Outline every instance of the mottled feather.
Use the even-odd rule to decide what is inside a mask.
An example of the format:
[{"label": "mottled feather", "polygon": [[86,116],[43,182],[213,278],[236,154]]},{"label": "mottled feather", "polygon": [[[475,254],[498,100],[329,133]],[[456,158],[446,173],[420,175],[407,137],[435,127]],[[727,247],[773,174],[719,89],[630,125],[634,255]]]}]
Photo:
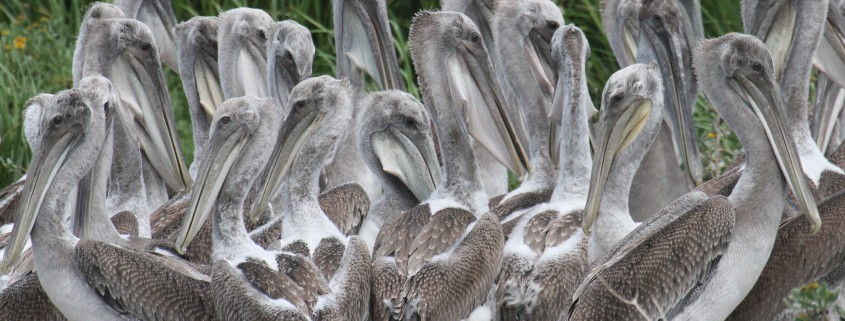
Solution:
[{"label": "mottled feather", "polygon": [[464,233],[467,228],[475,219],[475,215],[466,210],[455,208],[446,208],[435,213],[413,241],[408,259],[408,264],[405,269],[409,275],[413,275],[418,271],[436,255],[443,253],[455,244]]},{"label": "mottled feather", "polygon": [[322,210],[333,223],[346,235],[356,235],[364,219],[369,210],[370,201],[364,189],[359,185],[355,183],[349,183],[331,189],[321,194],[318,199]]},{"label": "mottled feather", "polygon": [[49,298],[40,285],[37,275],[34,271],[7,287],[0,292],[0,320],[15,321],[33,321],[66,320],[59,310],[51,303]]}]

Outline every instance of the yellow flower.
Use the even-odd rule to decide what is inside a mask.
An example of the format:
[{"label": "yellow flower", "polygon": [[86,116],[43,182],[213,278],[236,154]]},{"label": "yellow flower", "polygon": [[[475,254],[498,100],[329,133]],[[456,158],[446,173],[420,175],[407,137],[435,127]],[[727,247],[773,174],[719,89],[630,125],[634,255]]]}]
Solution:
[{"label": "yellow flower", "polygon": [[26,47],[27,38],[22,36],[18,36],[14,38],[14,45],[15,49],[22,49]]},{"label": "yellow flower", "polygon": [[11,33],[9,29],[2,29],[4,30],[0,31],[0,35],[5,36],[9,35]]},{"label": "yellow flower", "polygon": [[806,292],[818,290],[819,286],[818,282],[813,282],[809,284],[808,284],[803,287],[802,286],[802,291]]},{"label": "yellow flower", "polygon": [[39,21],[43,23],[45,23],[49,21],[49,19],[47,17],[43,16],[41,17],[40,17]]},{"label": "yellow flower", "polygon": [[26,19],[26,16],[22,14],[21,14],[17,16],[13,24],[17,26],[18,25],[22,24]]},{"label": "yellow flower", "polygon": [[707,135],[708,138],[716,138],[716,133],[712,132],[709,132]]}]

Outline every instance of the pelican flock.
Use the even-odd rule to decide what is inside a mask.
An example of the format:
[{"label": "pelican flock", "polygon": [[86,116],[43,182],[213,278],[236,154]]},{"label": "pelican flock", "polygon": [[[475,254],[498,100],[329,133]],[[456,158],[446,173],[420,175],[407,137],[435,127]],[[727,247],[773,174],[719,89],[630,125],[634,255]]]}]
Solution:
[{"label": "pelican flock", "polygon": [[[743,32],[705,39],[699,0],[603,0],[600,16],[620,68],[608,79],[597,102],[591,100],[586,66],[591,52],[585,31],[564,21],[561,8],[549,0],[442,0],[442,9],[417,12],[410,26],[407,48],[396,47],[385,0],[333,0],[337,75],[311,75],[316,52],[310,29],[293,20],[278,21],[260,8],[235,8],[178,22],[169,0],[119,1],[88,6],[79,30],[72,65],[73,88],[35,96],[25,103],[23,130],[33,155],[24,178],[0,190],[0,320],[469,320],[513,321],[540,320],[790,320],[796,317],[784,301],[793,289],[818,280],[839,287],[845,280],[845,1],[742,0]],[[744,155],[722,175],[705,181],[692,113],[701,93],[736,134]],[[179,73],[193,127],[194,162],[185,163],[163,68]],[[410,94],[396,52],[409,52],[420,97]],[[509,187],[509,176],[521,183]]]}]

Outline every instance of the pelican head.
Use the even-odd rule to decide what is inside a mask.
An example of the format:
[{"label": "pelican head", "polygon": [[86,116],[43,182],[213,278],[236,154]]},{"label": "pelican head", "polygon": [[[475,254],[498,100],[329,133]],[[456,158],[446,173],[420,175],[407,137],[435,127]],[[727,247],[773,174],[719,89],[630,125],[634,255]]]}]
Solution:
[{"label": "pelican head", "polygon": [[97,158],[89,156],[99,154],[103,144],[105,120],[104,110],[111,97],[110,93],[103,91],[90,92],[79,89],[72,89],[61,92],[50,98],[42,110],[38,126],[40,138],[27,171],[28,178],[22,190],[13,230],[5,251],[2,266],[4,273],[8,273],[19,257],[30,233],[35,225],[36,217],[42,212],[53,211],[49,214],[58,215],[65,210],[61,208],[52,208],[54,204],[45,204],[44,201],[49,193],[66,194],[89,171]]},{"label": "pelican head", "polygon": [[98,74],[106,76],[112,83],[119,98],[119,111],[125,115],[124,119],[133,119],[134,132],[145,155],[149,158],[152,165],[167,185],[178,192],[184,192],[190,188],[191,180],[182,154],[172,107],[159,60],[159,55],[149,28],[139,21],[130,19],[107,19],[92,22],[89,30],[83,76]]},{"label": "pelican head", "polygon": [[367,107],[358,127],[359,151],[374,172],[383,172],[394,177],[407,187],[419,202],[426,200],[440,182],[441,171],[432,140],[431,120],[424,106],[410,94],[396,90],[390,90],[369,94],[363,103]]},{"label": "pelican head", "polygon": [[[530,170],[527,153],[519,141],[504,104],[504,97],[499,86],[488,55],[476,26],[467,16],[456,12],[444,12],[422,11],[414,17],[410,31],[409,42],[410,51],[416,68],[420,74],[419,80],[421,91],[426,95],[436,92],[450,93],[450,97],[425,97],[433,117],[439,122],[455,119],[463,119],[467,132],[499,161],[521,177]],[[449,99],[448,104],[455,108],[443,111],[431,106],[432,102],[438,101],[445,105],[444,99]],[[427,77],[423,75],[442,75],[445,81],[440,78]],[[449,87],[440,89],[430,88],[444,85]],[[437,114],[444,113],[443,117]]]},{"label": "pelican head", "polygon": [[243,199],[231,199],[233,195],[245,195],[243,192],[223,190],[225,181],[232,188],[241,189],[248,188],[261,170],[270,154],[270,149],[275,140],[275,134],[281,121],[280,108],[272,99],[246,96],[229,99],[222,104],[211,124],[211,131],[206,146],[206,158],[202,162],[198,171],[197,181],[191,195],[190,207],[176,243],[177,251],[183,253],[199,231],[218,202],[231,207],[219,209],[222,211],[237,211],[242,207]]},{"label": "pelican head", "polygon": [[[267,69],[269,91],[272,97],[283,107],[287,107],[289,95],[292,88],[301,81],[310,77],[312,72],[312,66],[315,50],[310,31],[291,19],[275,23],[272,36],[267,43]],[[286,109],[284,115],[288,114]]]},{"label": "pelican head", "polygon": [[687,16],[675,0],[651,0],[642,2],[639,13],[640,29],[636,61],[641,63],[656,62],[660,68],[664,87],[664,102],[666,111],[664,115],[670,127],[679,163],[684,167],[688,177],[696,186],[701,184],[703,173],[699,150],[696,143],[696,133],[693,121],[693,111],[697,94],[697,85],[692,70],[692,48],[696,42],[692,25]]},{"label": "pelican head", "polygon": [[622,69],[611,76],[603,90],[597,137],[596,150],[592,167],[589,190],[582,227],[585,233],[590,233],[592,226],[596,219],[603,197],[623,197],[627,199],[629,195],[603,195],[609,177],[620,175],[631,175],[628,180],[610,180],[616,185],[626,181],[628,186],[622,188],[628,191],[634,173],[657,136],[659,126],[663,113],[663,95],[662,82],[657,64],[635,64]]},{"label": "pelican head", "polygon": [[377,83],[380,89],[395,89],[404,90],[405,86],[398,69],[398,64],[386,8],[385,0],[333,0],[334,11],[335,41],[337,48],[337,61],[338,77],[347,78],[356,86],[363,87],[365,79],[367,75]]},{"label": "pelican head", "polygon": [[638,55],[637,42],[640,26],[639,13],[643,0],[603,0],[601,10],[602,20],[609,43],[615,55],[620,66],[624,67],[634,63]]},{"label": "pelican head", "polygon": [[[275,146],[258,184],[257,200],[250,214],[250,220],[256,222],[297,158],[301,158],[305,161],[323,162],[334,148],[335,142],[345,131],[352,118],[352,87],[348,80],[338,80],[328,76],[320,76],[302,81],[291,90],[289,107],[290,113],[282,125]],[[299,155],[305,143],[309,145],[312,153],[316,150],[323,154],[317,155],[309,153]]]},{"label": "pelican head", "polygon": [[718,111],[734,130],[745,148],[759,148],[760,142],[748,141],[748,137],[759,137],[765,135],[789,187],[792,191],[807,218],[812,222],[814,231],[818,231],[821,226],[818,210],[803,173],[795,142],[786,122],[779,89],[776,79],[777,69],[765,44],[757,38],[752,36],[732,33],[721,37],[702,42],[696,49],[694,55],[695,69],[704,91],[717,107]]},{"label": "pelican head", "polygon": [[238,8],[221,13],[218,31],[220,77],[225,99],[249,95],[260,97],[269,97],[266,84],[267,60],[266,42],[272,35],[274,21],[267,13],[259,9],[245,8]]}]

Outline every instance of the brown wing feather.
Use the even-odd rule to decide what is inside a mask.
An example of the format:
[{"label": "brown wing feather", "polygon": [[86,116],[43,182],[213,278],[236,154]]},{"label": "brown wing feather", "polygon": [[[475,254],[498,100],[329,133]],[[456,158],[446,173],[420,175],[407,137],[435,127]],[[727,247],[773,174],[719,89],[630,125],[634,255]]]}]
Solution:
[{"label": "brown wing feather", "polygon": [[243,274],[246,279],[257,289],[272,299],[280,299],[287,300],[299,310],[306,314],[310,314],[310,308],[304,299],[306,292],[292,280],[285,275],[268,267],[265,263],[251,260],[248,260],[237,265],[237,267]]},{"label": "brown wing feather", "polygon": [[[798,216],[783,222],[779,230],[769,259],[760,276],[749,294],[732,313],[728,320],[770,320],[785,308],[784,300],[792,289],[819,279],[842,268],[845,255],[845,221],[845,191],[841,191],[818,205],[822,226],[818,233],[813,234],[809,221],[802,216]],[[843,280],[828,280],[835,283]]]},{"label": "brown wing feather", "polygon": [[339,186],[323,193],[319,197],[320,206],[323,211],[336,226],[346,235],[356,235],[363,221],[364,217],[368,212],[370,205],[370,201],[364,189],[359,185],[355,183],[350,183]]},{"label": "brown wing feather", "polygon": [[577,211],[561,216],[551,222],[548,227],[545,240],[545,248],[556,246],[573,236],[581,228],[583,211],[582,209]]},{"label": "brown wing feather", "polygon": [[509,198],[491,209],[491,212],[497,215],[500,220],[503,219],[514,212],[522,209],[526,209],[537,205],[543,203],[549,202],[553,191],[553,189],[544,189],[544,190],[516,195]]},{"label": "brown wing feather", "polygon": [[335,296],[329,299],[334,301],[322,306],[312,314],[315,321],[325,320],[329,321],[340,320],[364,320],[368,313],[372,271],[371,264],[372,260],[366,243],[357,236],[351,236],[343,254],[336,276],[340,277],[332,281],[336,288]]},{"label": "brown wing feather", "polygon": [[318,297],[331,291],[326,281],[320,273],[317,267],[313,264],[309,258],[294,254],[282,253],[277,255],[278,271],[292,280],[303,290],[304,294],[303,298],[311,309],[317,301]]},{"label": "brown wing feather", "polygon": [[475,216],[470,212],[466,210],[454,208],[446,208],[435,213],[413,241],[409,255],[406,270],[410,276],[415,273],[433,257],[444,252],[452,246],[464,233],[467,227],[475,220]]},{"label": "brown wing feather", "polygon": [[333,277],[340,264],[345,248],[344,244],[339,240],[333,237],[322,239],[315,249],[312,259],[321,272],[324,277],[329,280]]},{"label": "brown wing feather", "polygon": [[66,320],[59,310],[52,304],[49,298],[40,285],[37,275],[34,271],[16,282],[11,284],[0,292],[0,320],[17,321],[29,321]]},{"label": "brown wing feather", "polygon": [[546,241],[545,243],[546,236],[550,222],[555,219],[558,213],[557,211],[549,210],[537,214],[531,217],[526,224],[523,232],[524,242],[537,255],[541,254],[545,248]]},{"label": "brown wing feather", "polygon": [[307,315],[289,306],[268,304],[266,295],[260,292],[250,283],[233,267],[227,261],[221,260],[214,263],[211,287],[211,297],[213,298],[215,314],[222,320],[228,321],[245,320],[277,320],[304,321],[308,320]]},{"label": "brown wing feather", "polygon": [[715,196],[684,213],[661,229],[647,235],[641,240],[631,244],[606,263],[593,271],[575,294],[575,301],[569,310],[569,320],[630,320],[641,319],[656,320],[677,303],[703,278],[727,247],[734,224],[734,209],[726,197]]},{"label": "brown wing feather", "polygon": [[135,237],[139,236],[138,235],[138,223],[137,219],[133,213],[128,211],[122,211],[111,217],[111,221],[118,233],[123,235],[127,235]]},{"label": "brown wing feather", "polygon": [[11,184],[0,191],[0,226],[11,223],[14,223],[15,216],[17,211],[17,205],[25,180],[20,180],[22,181]]},{"label": "brown wing feather", "polygon": [[[173,269],[171,265],[179,265],[178,261],[168,265],[162,264],[161,260],[178,260],[172,258],[160,257],[154,260],[148,257],[158,254],[138,252],[121,248],[101,242],[84,239],[77,243],[74,254],[76,262],[89,284],[110,300],[118,303],[124,308],[134,314],[150,320],[214,319],[212,301],[208,296],[210,278],[201,275],[198,271],[187,273]],[[185,270],[192,270],[186,265],[182,265]]]},{"label": "brown wing feather", "polygon": [[373,321],[390,321],[391,314],[390,307],[384,303],[389,302],[391,298],[398,297],[406,278],[398,272],[395,265],[392,261],[381,258],[374,260],[372,268],[373,270],[372,277],[370,301],[371,306],[370,309],[371,316]]},{"label": "brown wing feather", "polygon": [[[412,208],[400,215],[398,215],[385,222],[378,234],[375,242],[374,253],[375,257],[394,256],[397,267],[403,266],[407,266],[406,262],[409,256],[412,244],[424,226],[428,223],[431,218],[431,213],[428,204],[422,204]],[[406,270],[400,270],[401,274],[405,275]]]}]

